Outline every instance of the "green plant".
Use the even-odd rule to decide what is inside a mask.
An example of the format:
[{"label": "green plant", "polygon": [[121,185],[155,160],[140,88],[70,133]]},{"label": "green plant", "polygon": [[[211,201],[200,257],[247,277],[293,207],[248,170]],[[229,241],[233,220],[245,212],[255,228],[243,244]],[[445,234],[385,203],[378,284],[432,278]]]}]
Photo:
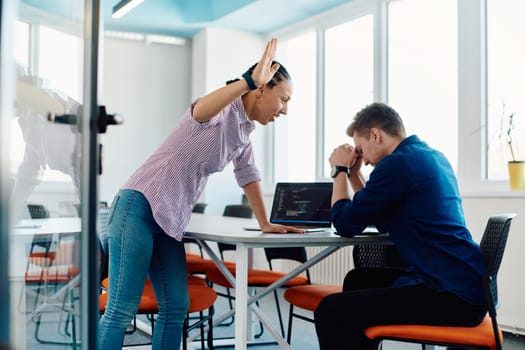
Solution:
[{"label": "green plant", "polygon": [[505,141],[509,149],[511,156],[513,162],[516,161],[513,139],[513,133],[515,128],[514,119],[515,115],[516,114],[512,113],[506,117],[503,118],[504,126],[503,124],[504,129],[503,130],[505,134],[506,139]]},{"label": "green plant", "polygon": [[507,113],[505,103],[503,103],[502,108],[498,138],[503,146],[504,143],[509,150],[512,162],[516,162],[518,154],[518,143],[515,138],[518,127],[516,123],[517,119],[517,115],[515,112]]},{"label": "green plant", "polygon": [[511,157],[513,162],[516,162],[516,158],[514,150],[514,144],[512,141],[512,134],[514,131],[514,113],[512,113],[506,118],[507,124],[507,128],[506,126],[505,132],[507,139],[506,141],[509,148],[510,154]]}]

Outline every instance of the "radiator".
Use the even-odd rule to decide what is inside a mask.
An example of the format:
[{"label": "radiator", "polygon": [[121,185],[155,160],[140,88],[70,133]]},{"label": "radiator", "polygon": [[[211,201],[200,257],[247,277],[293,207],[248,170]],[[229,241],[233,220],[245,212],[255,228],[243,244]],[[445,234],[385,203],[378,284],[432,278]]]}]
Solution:
[{"label": "radiator", "polygon": [[[309,269],[312,283],[317,284],[321,284],[342,285],[345,276],[348,271],[353,268],[352,251],[351,245],[340,249],[331,255]],[[308,257],[312,257],[327,247],[306,247]],[[293,262],[283,262],[283,271],[289,271],[298,265]]]}]

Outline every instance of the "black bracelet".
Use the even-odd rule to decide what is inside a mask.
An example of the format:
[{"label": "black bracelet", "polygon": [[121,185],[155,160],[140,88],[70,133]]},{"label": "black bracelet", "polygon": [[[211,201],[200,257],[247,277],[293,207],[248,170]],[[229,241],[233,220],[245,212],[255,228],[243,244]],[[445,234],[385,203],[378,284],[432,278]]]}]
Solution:
[{"label": "black bracelet", "polygon": [[241,76],[245,79],[248,86],[251,90],[256,90],[257,88],[257,86],[253,80],[249,71],[247,71]]}]

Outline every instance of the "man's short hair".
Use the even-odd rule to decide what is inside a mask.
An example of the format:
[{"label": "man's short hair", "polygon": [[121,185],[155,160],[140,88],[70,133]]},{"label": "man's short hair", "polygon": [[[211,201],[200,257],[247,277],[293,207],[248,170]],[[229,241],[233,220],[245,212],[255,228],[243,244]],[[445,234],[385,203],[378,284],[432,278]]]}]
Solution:
[{"label": "man's short hair", "polygon": [[371,128],[378,128],[392,136],[405,136],[405,129],[402,120],[396,111],[391,107],[383,103],[375,102],[365,107],[355,115],[354,119],[347,129],[348,136],[353,137],[354,133],[367,137],[369,137]]}]

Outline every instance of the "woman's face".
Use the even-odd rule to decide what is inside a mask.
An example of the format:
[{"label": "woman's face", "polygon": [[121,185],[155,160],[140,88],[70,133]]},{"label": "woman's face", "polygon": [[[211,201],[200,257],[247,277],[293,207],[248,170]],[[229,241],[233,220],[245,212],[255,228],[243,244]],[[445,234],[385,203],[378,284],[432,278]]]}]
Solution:
[{"label": "woman's face", "polygon": [[265,125],[273,121],[282,114],[287,114],[287,106],[292,94],[292,83],[288,80],[284,80],[272,88],[265,86],[260,90],[256,91],[256,98],[252,120],[258,121],[260,124]]}]

